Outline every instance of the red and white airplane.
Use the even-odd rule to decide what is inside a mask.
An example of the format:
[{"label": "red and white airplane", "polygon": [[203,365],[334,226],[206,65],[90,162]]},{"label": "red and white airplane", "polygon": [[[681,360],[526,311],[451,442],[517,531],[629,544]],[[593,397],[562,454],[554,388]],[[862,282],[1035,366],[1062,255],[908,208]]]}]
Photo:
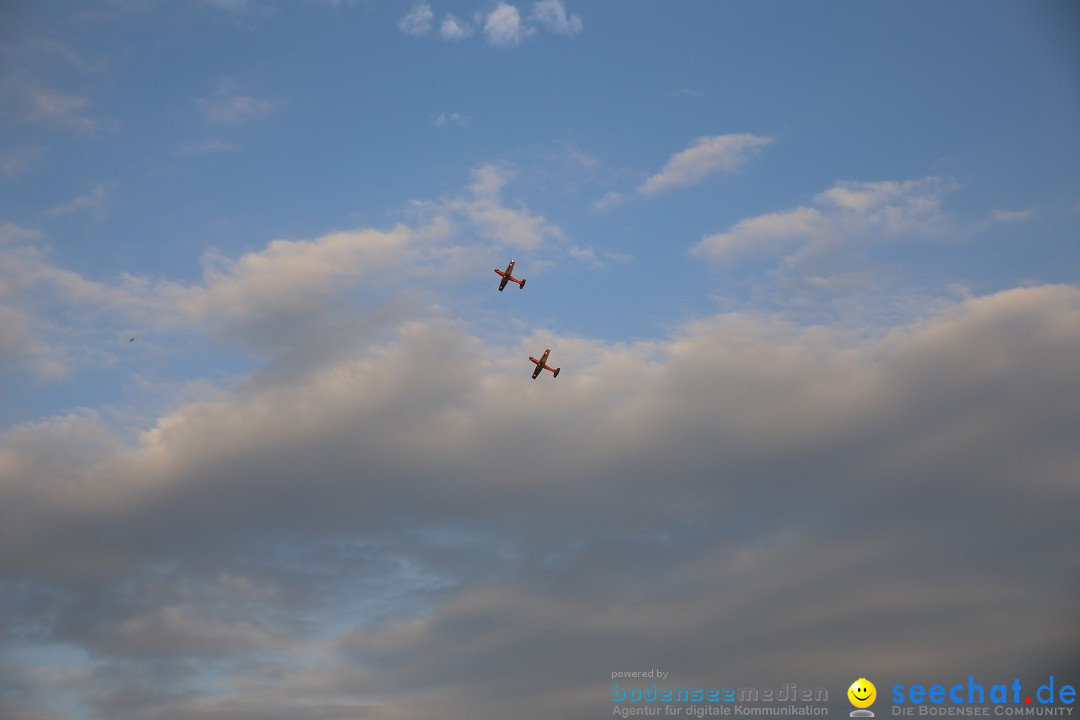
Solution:
[{"label": "red and white airplane", "polygon": [[521,289],[523,289],[526,281],[524,278],[520,280],[513,278],[511,274],[515,265],[515,261],[512,259],[504,272],[496,268],[495,273],[503,277],[498,288],[500,292],[504,290],[508,282],[512,281],[518,284]]},{"label": "red and white airplane", "polygon": [[547,369],[553,373],[553,377],[557,377],[561,369],[562,368],[552,368],[546,364],[551,349],[546,349],[539,360],[533,356],[529,358],[536,366],[533,372],[532,377],[534,380],[541,374],[542,370]]}]

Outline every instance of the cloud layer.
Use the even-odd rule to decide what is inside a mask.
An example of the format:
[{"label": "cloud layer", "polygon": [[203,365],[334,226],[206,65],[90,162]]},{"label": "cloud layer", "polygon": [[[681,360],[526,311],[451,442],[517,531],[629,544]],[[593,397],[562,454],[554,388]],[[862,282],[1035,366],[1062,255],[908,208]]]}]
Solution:
[{"label": "cloud layer", "polygon": [[[194,282],[131,276],[94,280],[56,265],[38,230],[9,223],[0,228],[0,361],[71,371],[77,354],[35,328],[42,306],[68,308],[49,317],[117,328],[135,323],[243,344],[265,364],[196,396],[183,394],[147,419],[84,407],[5,429],[0,438],[0,635],[6,643],[0,716],[53,716],[57,694],[92,718],[466,718],[502,716],[588,718],[607,710],[612,670],[664,666],[677,684],[797,682],[843,688],[855,657],[862,674],[886,677],[949,677],[957,671],[1017,675],[1065,670],[1080,639],[1075,522],[1080,409],[1080,288],[1040,285],[928,304],[904,322],[872,329],[799,324],[780,312],[726,312],[687,321],[662,337],[612,343],[519,324],[495,336],[438,293],[420,294],[471,276],[480,258],[508,248],[593,264],[603,255],[511,197],[513,169],[492,164],[476,167],[464,193],[412,205],[410,224],[330,232],[312,239],[279,239],[236,258],[209,251]],[[756,243],[810,247],[839,238],[933,234],[949,224],[939,205],[951,182],[923,180],[835,184],[804,207],[740,221],[703,253],[746,252]],[[561,377],[531,381],[527,356],[550,346]]]},{"label": "cloud layer", "polygon": [[[1080,289],[1060,285],[1018,289],[954,303],[872,340],[849,335],[842,328],[798,327],[770,314],[727,314],[703,319],[659,340],[615,345],[537,331],[509,349],[487,345],[455,317],[430,309],[395,322],[391,335],[331,364],[174,408],[133,438],[85,412],[14,428],[4,434],[0,462],[2,516],[0,552],[4,635],[82,648],[93,660],[91,675],[74,680],[74,691],[103,717],[287,717],[462,718],[519,712],[523,717],[591,717],[605,707],[606,675],[614,669],[662,664],[683,684],[733,678],[768,683],[782,677],[833,685],[850,673],[850,658],[881,675],[1035,671],[1063,659],[1080,638],[1073,609],[1076,592],[1075,472],[1080,460],[1070,429],[1080,421]],[[530,382],[526,355],[553,346],[564,371],[557,381]],[[231,274],[238,292],[259,297],[258,285],[239,281],[256,266],[240,262]],[[267,256],[301,260],[287,244]],[[209,687],[195,666],[220,678]],[[847,633],[853,618],[868,631]]]}]

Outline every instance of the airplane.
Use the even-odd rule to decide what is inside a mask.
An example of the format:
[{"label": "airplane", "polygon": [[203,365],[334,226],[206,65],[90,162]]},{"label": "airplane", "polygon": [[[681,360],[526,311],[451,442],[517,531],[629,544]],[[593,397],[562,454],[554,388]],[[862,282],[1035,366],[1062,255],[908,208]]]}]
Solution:
[{"label": "airplane", "polygon": [[500,292],[503,291],[508,282],[512,281],[518,284],[521,289],[523,289],[526,281],[525,279],[518,280],[511,275],[514,267],[515,261],[511,260],[505,271],[505,272],[495,268],[495,274],[502,276],[502,279],[498,288]]},{"label": "airplane", "polygon": [[536,379],[544,369],[546,369],[553,372],[553,377],[557,377],[561,369],[562,368],[552,368],[546,364],[551,349],[546,349],[539,360],[536,358],[530,356],[529,358],[536,366],[532,375],[532,379]]}]

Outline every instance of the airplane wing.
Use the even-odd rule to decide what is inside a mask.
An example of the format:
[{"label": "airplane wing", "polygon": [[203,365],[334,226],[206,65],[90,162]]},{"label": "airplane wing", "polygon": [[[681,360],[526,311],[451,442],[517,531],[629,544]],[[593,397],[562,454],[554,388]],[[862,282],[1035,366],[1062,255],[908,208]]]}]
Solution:
[{"label": "airplane wing", "polygon": [[504,275],[503,276],[498,289],[500,292],[504,290],[506,286],[510,279],[509,274],[499,273]]},{"label": "airplane wing", "polygon": [[543,364],[537,364],[532,374],[532,379],[536,379],[539,376],[543,369]]}]

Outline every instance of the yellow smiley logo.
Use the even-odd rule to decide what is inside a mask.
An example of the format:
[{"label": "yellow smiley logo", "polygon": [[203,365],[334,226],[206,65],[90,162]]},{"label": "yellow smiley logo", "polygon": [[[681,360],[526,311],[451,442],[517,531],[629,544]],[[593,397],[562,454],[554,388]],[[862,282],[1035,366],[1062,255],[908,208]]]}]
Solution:
[{"label": "yellow smiley logo", "polygon": [[850,686],[847,693],[849,700],[855,708],[866,708],[873,704],[876,698],[876,688],[872,683],[864,678],[860,678]]}]

